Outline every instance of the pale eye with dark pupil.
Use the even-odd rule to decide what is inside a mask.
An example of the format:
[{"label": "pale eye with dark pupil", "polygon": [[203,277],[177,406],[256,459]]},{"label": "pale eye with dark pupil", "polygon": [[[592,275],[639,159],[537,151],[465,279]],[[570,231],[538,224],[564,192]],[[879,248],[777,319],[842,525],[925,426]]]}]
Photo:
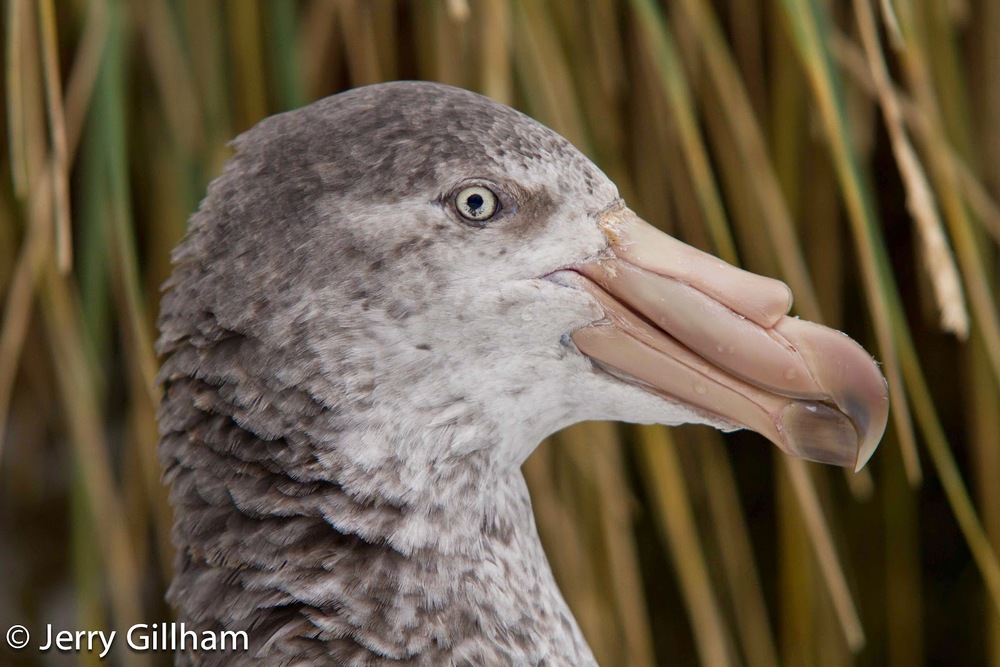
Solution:
[{"label": "pale eye with dark pupil", "polygon": [[499,200],[496,194],[488,188],[483,186],[469,186],[459,191],[454,201],[455,208],[462,217],[473,222],[484,222],[493,217],[499,210]]}]

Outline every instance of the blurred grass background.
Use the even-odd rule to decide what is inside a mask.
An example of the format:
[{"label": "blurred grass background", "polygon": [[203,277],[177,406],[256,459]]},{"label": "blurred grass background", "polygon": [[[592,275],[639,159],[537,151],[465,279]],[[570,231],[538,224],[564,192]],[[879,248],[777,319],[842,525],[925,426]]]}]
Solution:
[{"label": "blurred grass background", "polygon": [[[688,242],[792,285],[798,314],[845,330],[876,354],[891,385],[892,411],[888,434],[868,468],[859,475],[790,460],[753,433],[723,436],[706,428],[641,428],[595,423],[573,427],[542,446],[525,466],[542,536],[558,579],[602,665],[1000,665],[1000,325],[996,269],[1000,233],[1000,4],[994,0],[588,0],[302,0],[6,0],[3,5],[0,201],[0,627],[115,629],[170,619],[161,597],[170,572],[169,513],[156,462],[155,313],[170,254],[208,183],[228,156],[227,141],[262,118],[347,88],[389,79],[430,79],[470,88],[520,108],[569,138],[613,177],[636,212]],[[3,650],[2,664],[96,664],[98,659]],[[112,664],[168,664],[167,656],[116,651]]]}]

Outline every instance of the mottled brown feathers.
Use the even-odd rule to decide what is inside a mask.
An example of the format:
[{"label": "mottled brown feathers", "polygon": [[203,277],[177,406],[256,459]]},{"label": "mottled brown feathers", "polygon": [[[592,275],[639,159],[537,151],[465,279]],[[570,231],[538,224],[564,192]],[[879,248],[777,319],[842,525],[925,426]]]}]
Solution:
[{"label": "mottled brown feathers", "polygon": [[[517,112],[467,91],[426,83],[396,83],[358,89],[261,122],[234,142],[236,153],[210,188],[174,257],[175,268],[162,300],[158,349],[163,358],[160,455],[175,512],[176,575],[167,597],[188,627],[248,631],[249,653],[178,654],[178,665],[401,665],[586,664],[593,659],[553,581],[535,532],[529,501],[516,463],[525,455],[504,443],[540,438],[567,420],[561,405],[500,430],[507,401],[538,405],[546,365],[558,361],[558,332],[535,360],[529,355],[505,354],[525,385],[508,386],[495,371],[498,322],[526,322],[538,287],[530,280],[565,261],[548,248],[567,244],[572,252],[590,253],[602,243],[599,233],[545,241],[552,220],[617,195],[607,179],[565,140]],[[507,220],[476,230],[448,212],[448,193],[466,177],[495,179],[513,199]]]}]

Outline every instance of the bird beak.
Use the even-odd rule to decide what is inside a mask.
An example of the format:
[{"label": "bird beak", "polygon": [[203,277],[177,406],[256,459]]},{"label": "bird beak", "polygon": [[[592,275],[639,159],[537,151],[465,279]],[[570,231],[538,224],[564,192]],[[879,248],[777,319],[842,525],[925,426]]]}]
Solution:
[{"label": "bird beak", "polygon": [[872,357],[857,343],[839,331],[786,315],[792,304],[791,290],[782,282],[743,271],[660,232],[623,207],[605,215],[600,224],[609,241],[609,252],[560,272],[560,279],[590,292],[604,308],[606,319],[571,333],[576,347],[606,370],[640,384],[669,400],[690,405],[714,422],[758,431],[788,454],[815,461],[860,469],[869,460],[885,431],[888,413],[888,386]]}]

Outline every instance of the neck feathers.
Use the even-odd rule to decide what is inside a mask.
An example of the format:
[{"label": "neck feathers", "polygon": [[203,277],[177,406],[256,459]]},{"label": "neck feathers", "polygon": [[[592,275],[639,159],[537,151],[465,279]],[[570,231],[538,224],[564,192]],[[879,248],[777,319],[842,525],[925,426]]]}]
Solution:
[{"label": "neck feathers", "polygon": [[[527,492],[519,470],[499,471],[489,463],[490,442],[462,457],[409,461],[401,456],[371,456],[371,452],[405,452],[407,441],[369,442],[365,439],[399,436],[389,428],[359,427],[357,407],[317,399],[307,374],[253,373],[254,342],[235,334],[200,345],[183,344],[170,351],[161,374],[166,393],[161,409],[161,454],[175,510],[176,575],[168,595],[181,620],[196,629],[245,630],[251,638],[250,654],[270,662],[303,660],[310,664],[489,664],[592,663],[592,657],[553,580],[537,536]],[[179,663],[229,664],[234,656],[178,656]],[[281,355],[268,353],[269,364]]]}]

